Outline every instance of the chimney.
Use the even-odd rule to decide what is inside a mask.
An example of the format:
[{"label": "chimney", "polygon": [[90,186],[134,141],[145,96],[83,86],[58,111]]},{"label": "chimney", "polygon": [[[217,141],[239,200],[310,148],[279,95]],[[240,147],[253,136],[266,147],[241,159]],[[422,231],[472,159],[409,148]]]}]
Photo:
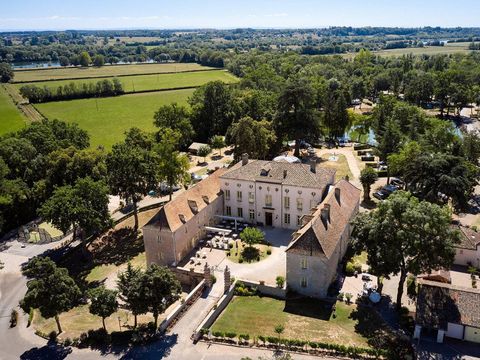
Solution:
[{"label": "chimney", "polygon": [[245,154],[242,154],[242,166],[247,165],[249,160],[248,158],[248,154],[247,153],[243,153]]},{"label": "chimney", "polygon": [[338,203],[340,203],[340,201],[341,189],[337,187],[335,189],[335,197]]},{"label": "chimney", "polygon": [[316,164],[316,159],[311,159],[310,162],[310,169],[312,173],[316,173],[316,168],[317,162]]},{"label": "chimney", "polygon": [[327,226],[327,224],[330,219],[330,204],[324,204],[324,206],[321,210],[321,218],[325,226]]},{"label": "chimney", "polygon": [[287,172],[286,168],[283,172],[283,178],[285,179],[287,176]]}]

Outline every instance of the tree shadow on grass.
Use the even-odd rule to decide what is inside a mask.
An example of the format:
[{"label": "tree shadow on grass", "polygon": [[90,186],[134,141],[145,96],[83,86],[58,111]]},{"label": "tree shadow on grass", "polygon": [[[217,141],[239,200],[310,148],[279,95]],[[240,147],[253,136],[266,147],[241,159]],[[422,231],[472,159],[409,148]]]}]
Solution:
[{"label": "tree shadow on grass", "polygon": [[310,298],[295,298],[291,299],[286,299],[284,311],[293,314],[327,321],[330,319],[333,309],[334,303]]},{"label": "tree shadow on grass", "polygon": [[54,342],[49,342],[48,344],[40,348],[36,347],[26,351],[20,356],[20,360],[42,360],[46,359],[53,360],[61,360],[66,358],[72,351],[71,347],[66,347],[59,345]]}]

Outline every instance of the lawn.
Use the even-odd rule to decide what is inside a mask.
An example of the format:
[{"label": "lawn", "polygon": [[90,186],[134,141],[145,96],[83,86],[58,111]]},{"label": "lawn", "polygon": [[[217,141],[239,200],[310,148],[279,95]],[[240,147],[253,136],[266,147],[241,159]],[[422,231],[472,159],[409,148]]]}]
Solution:
[{"label": "lawn", "polygon": [[348,175],[351,180],[353,176],[348,165],[346,157],[342,154],[334,154],[338,157],[338,161],[330,161],[329,158],[334,155],[333,151],[332,153],[327,153],[322,155],[321,158],[322,160],[319,167],[330,168],[336,170],[336,181],[341,179]]},{"label": "lawn", "polygon": [[[375,55],[387,57],[399,56],[412,54],[413,55],[421,55],[454,54],[458,53],[465,54],[472,51],[468,49],[469,43],[451,43],[444,46],[426,46],[422,48],[406,48],[386,50],[375,51],[373,52]],[[341,54],[341,56],[349,59],[355,57],[356,53],[348,53],[344,54]]]},{"label": "lawn", "polygon": [[[228,259],[229,259],[234,262],[238,263],[239,261],[242,257],[242,251],[243,251],[245,247],[241,240],[237,240],[233,247],[229,250],[229,254]],[[264,259],[268,256],[267,251],[267,250],[271,249],[271,247],[266,245],[260,244],[256,244],[252,246],[259,250],[260,257],[260,261]],[[258,262],[255,260],[251,261],[254,262]],[[243,258],[242,262],[246,260],[244,259]]]},{"label": "lawn", "polygon": [[[59,336],[63,339],[69,338],[71,339],[80,337],[81,334],[91,329],[97,329],[102,327],[102,322],[101,317],[90,314],[88,305],[81,305],[59,315],[63,333]],[[106,326],[108,331],[119,331],[119,317],[122,330],[126,330],[127,326],[132,327],[134,323],[134,318],[131,313],[120,308],[118,311],[106,319]],[[51,331],[57,331],[57,326],[54,318],[45,319],[41,316],[39,311],[35,310],[32,324],[34,329],[48,335]],[[138,315],[138,324],[146,324],[154,319],[151,314]],[[163,321],[165,313],[159,316],[159,321]]]},{"label": "lawn", "polygon": [[[108,278],[121,272],[125,270],[128,264],[126,263],[119,265],[111,263],[109,264],[103,264],[95,266],[86,277],[85,280],[88,282],[101,282]],[[146,258],[145,251],[132,258],[130,262],[132,266],[144,269],[146,268]]]},{"label": "lawn", "polygon": [[0,85],[0,135],[10,132],[18,130],[25,126],[25,119],[21,112],[17,108],[8,95],[4,87]]},{"label": "lawn", "polygon": [[58,68],[45,69],[25,70],[16,70],[14,80],[18,82],[39,81],[53,79],[88,78],[103,76],[117,76],[137,74],[147,74],[170,73],[199,70],[207,70],[212,68],[199,65],[195,63],[168,63],[160,64],[157,63],[153,64],[112,65],[108,65],[101,67],[94,67],[82,68],[78,67]]},{"label": "lawn", "polygon": [[115,143],[123,140],[125,131],[132,127],[138,127],[146,131],[151,131],[155,129],[153,123],[153,115],[160,106],[174,102],[185,105],[187,100],[192,94],[195,89],[169,91],[135,94],[106,98],[77,100],[37,104],[36,108],[45,116],[50,119],[57,119],[69,122],[75,122],[83,129],[87,130],[90,135],[90,141],[92,148],[101,145],[108,149]]},{"label": "lawn", "polygon": [[[223,70],[209,70],[211,71],[192,72],[188,72],[172,74],[165,73],[165,74],[142,75],[134,76],[124,76],[118,78],[123,85],[124,91],[128,92],[169,89],[176,88],[200,86],[208,82],[220,80],[226,83],[232,83],[237,81],[236,77],[228,72]],[[48,81],[31,83],[34,85],[41,87],[56,89],[60,86],[64,86],[72,82],[79,86],[85,83],[95,83],[103,79],[94,78],[89,79],[71,80]],[[20,83],[14,85],[19,89],[27,84]]]},{"label": "lawn", "polygon": [[277,336],[274,330],[275,326],[281,323],[285,328],[282,338],[295,339],[360,346],[368,346],[367,339],[355,331],[358,321],[352,318],[352,313],[356,312],[356,305],[347,305],[342,302],[337,302],[335,317],[331,314],[331,306],[318,300],[309,299],[293,300],[284,301],[266,297],[251,296],[253,297],[235,297],[212,326],[212,331],[233,332],[240,334],[248,334],[252,337],[261,335],[266,336]]}]

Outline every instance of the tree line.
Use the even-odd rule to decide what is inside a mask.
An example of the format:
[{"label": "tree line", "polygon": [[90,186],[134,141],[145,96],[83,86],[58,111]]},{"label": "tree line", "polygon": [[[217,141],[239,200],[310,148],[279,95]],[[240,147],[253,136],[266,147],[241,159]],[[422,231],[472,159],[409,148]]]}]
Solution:
[{"label": "tree line", "polygon": [[32,103],[41,103],[53,101],[67,100],[87,98],[117,96],[124,93],[123,84],[116,78],[111,79],[113,80],[107,79],[100,80],[96,82],[91,82],[79,84],[73,82],[53,88],[46,86],[41,87],[33,84],[24,85],[19,90],[20,94]]}]

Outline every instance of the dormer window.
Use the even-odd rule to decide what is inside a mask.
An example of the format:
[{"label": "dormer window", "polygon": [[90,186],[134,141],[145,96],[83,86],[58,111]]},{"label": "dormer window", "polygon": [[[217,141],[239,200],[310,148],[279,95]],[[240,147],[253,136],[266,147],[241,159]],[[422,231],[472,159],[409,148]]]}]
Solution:
[{"label": "dormer window", "polygon": [[192,200],[188,200],[188,204],[192,212],[192,213],[197,214],[198,212],[198,206],[196,202],[197,201]]},{"label": "dormer window", "polygon": [[186,219],[184,215],[182,214],[180,214],[178,215],[180,220],[182,223],[186,223]]},{"label": "dormer window", "polygon": [[205,203],[208,204],[210,203],[209,200],[208,196],[203,195],[202,198]]}]

